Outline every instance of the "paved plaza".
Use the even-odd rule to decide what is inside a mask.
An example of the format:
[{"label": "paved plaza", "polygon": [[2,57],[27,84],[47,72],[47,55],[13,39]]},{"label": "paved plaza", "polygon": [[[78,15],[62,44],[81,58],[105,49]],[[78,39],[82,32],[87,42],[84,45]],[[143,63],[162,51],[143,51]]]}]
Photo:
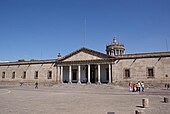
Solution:
[{"label": "paved plaza", "polygon": [[[35,89],[33,85],[27,86],[29,85],[24,85],[20,87],[19,85],[10,86],[4,85],[0,85],[0,114],[110,114],[114,114],[113,111],[116,114],[135,114],[135,110],[140,110],[145,112],[145,114],[170,114],[170,103],[164,103],[163,100],[164,95],[170,99],[170,91],[162,88],[149,88],[144,92],[139,94],[138,92],[129,92],[127,88],[117,86],[109,85],[98,85],[94,84],[90,85],[66,84],[56,85],[49,87],[40,85],[38,89]],[[142,98],[149,98],[149,108],[142,108]]]}]

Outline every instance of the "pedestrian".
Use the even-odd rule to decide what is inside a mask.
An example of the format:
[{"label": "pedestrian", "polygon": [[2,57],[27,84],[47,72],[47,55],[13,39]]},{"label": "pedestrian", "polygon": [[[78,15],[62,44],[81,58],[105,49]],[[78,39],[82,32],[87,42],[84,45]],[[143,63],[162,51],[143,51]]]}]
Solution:
[{"label": "pedestrian", "polygon": [[136,84],[134,84],[133,87],[133,92],[136,92],[137,91]]},{"label": "pedestrian", "polygon": [[167,84],[167,89],[169,89],[170,88],[170,84]]},{"label": "pedestrian", "polygon": [[37,88],[38,90],[38,82],[36,82],[35,85],[35,90]]},{"label": "pedestrian", "polygon": [[132,83],[130,81],[128,85],[129,86],[129,90],[131,93],[132,89]]},{"label": "pedestrian", "polygon": [[165,88],[167,88],[167,84],[165,82]]},{"label": "pedestrian", "polygon": [[141,84],[139,80],[138,82],[138,91],[139,93],[141,89],[139,88],[141,88]]},{"label": "pedestrian", "polygon": [[138,83],[136,83],[136,93],[138,90]]},{"label": "pedestrian", "polygon": [[143,80],[141,84],[142,90],[143,93],[144,91],[144,82]]}]

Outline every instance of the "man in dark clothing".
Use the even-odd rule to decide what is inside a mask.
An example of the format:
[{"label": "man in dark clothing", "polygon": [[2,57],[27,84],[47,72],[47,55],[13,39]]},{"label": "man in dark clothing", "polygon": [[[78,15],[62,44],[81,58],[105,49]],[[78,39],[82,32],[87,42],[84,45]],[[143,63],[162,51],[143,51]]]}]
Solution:
[{"label": "man in dark clothing", "polygon": [[38,88],[38,82],[35,83],[35,88],[39,89]]}]

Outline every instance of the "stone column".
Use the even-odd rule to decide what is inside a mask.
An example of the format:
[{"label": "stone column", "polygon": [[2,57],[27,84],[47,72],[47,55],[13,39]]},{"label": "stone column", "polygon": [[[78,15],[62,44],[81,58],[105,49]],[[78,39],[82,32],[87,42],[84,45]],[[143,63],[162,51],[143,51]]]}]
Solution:
[{"label": "stone column", "polygon": [[86,83],[90,84],[91,83],[90,80],[90,63],[88,66],[88,82]]},{"label": "stone column", "polygon": [[69,82],[71,85],[72,81],[72,66],[70,64],[69,69]]},{"label": "stone column", "polygon": [[60,79],[62,80],[60,80],[62,84],[63,82],[63,66],[61,66],[61,72]]},{"label": "stone column", "polygon": [[57,80],[57,84],[59,81],[61,76],[60,73],[60,66],[57,67],[57,73],[58,71],[57,75],[58,73]]},{"label": "stone column", "polygon": [[81,75],[81,68],[79,64],[78,67],[78,81],[79,85],[81,82],[81,78],[80,73]]},{"label": "stone column", "polygon": [[98,84],[101,84],[100,77],[100,64],[98,64]]},{"label": "stone column", "polygon": [[111,82],[111,64],[109,64],[109,85]]}]

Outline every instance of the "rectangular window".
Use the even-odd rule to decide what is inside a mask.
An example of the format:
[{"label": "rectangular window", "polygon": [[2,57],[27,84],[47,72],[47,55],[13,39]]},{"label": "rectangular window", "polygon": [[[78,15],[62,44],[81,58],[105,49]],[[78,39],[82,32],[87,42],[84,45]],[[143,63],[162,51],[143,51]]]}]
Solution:
[{"label": "rectangular window", "polygon": [[2,72],[2,78],[5,78],[5,72]]},{"label": "rectangular window", "polygon": [[12,75],[12,79],[15,79],[15,72],[13,72]]},{"label": "rectangular window", "polygon": [[130,78],[130,69],[125,69],[124,73],[126,74],[124,74],[125,78]]},{"label": "rectangular window", "polygon": [[149,78],[153,78],[154,76],[154,69],[152,68],[148,68],[148,76]]},{"label": "rectangular window", "polygon": [[52,79],[52,71],[49,71],[48,74],[48,79]]},{"label": "rectangular window", "polygon": [[34,79],[38,79],[38,71],[35,71],[35,74]]},{"label": "rectangular window", "polygon": [[21,78],[26,79],[26,71],[23,72],[23,77]]}]

